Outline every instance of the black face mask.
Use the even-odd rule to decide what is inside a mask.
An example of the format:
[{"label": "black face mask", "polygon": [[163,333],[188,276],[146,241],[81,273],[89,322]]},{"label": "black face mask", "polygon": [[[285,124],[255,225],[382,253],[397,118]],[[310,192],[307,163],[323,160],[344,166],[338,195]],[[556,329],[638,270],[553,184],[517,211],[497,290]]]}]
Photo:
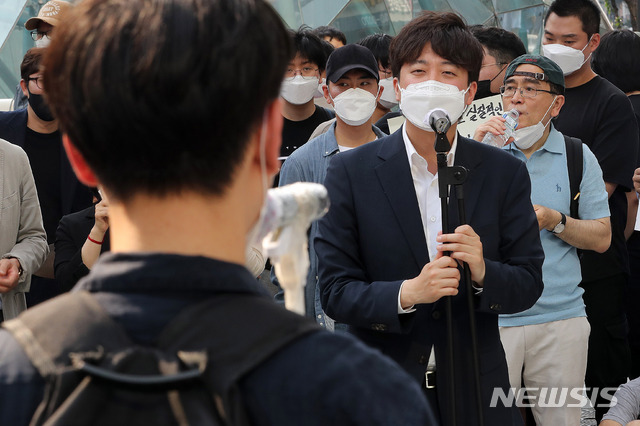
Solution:
[{"label": "black face mask", "polygon": [[44,99],[42,95],[34,94],[29,91],[29,95],[28,102],[37,117],[44,121],[49,122],[53,121],[55,119]]},{"label": "black face mask", "polygon": [[507,65],[506,65],[490,80],[484,80],[478,81],[478,88],[474,99],[481,99],[499,94],[491,92],[490,87],[493,81],[500,75]]},{"label": "black face mask", "polygon": [[490,88],[492,80],[479,80],[477,86],[477,91],[475,95],[475,100],[482,99],[493,95],[495,94],[491,92]]}]

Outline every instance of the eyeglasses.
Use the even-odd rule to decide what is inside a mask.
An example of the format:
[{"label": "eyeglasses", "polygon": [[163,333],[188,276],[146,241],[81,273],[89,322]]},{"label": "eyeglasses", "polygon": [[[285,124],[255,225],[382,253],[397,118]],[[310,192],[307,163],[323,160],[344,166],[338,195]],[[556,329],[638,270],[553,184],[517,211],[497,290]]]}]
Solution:
[{"label": "eyeglasses", "polygon": [[504,97],[509,98],[514,96],[517,89],[523,98],[532,98],[536,97],[538,92],[543,92],[555,95],[557,94],[549,90],[539,89],[531,86],[519,87],[514,86],[510,85],[507,85],[500,87],[500,92]]},{"label": "eyeglasses", "polygon": [[39,31],[35,30],[37,31],[32,31],[30,32],[31,38],[35,41],[41,40],[44,36],[45,37],[50,40],[50,36],[51,30],[47,31]]},{"label": "eyeglasses", "polygon": [[301,69],[288,68],[285,73],[285,80],[292,80],[298,73],[301,77],[306,79],[310,79],[314,77],[318,77],[316,73],[320,70],[319,69],[308,66]]},{"label": "eyeglasses", "polygon": [[41,76],[40,76],[33,78],[29,77],[28,80],[29,81],[35,81],[36,86],[40,89],[43,90],[44,88],[43,77]]}]

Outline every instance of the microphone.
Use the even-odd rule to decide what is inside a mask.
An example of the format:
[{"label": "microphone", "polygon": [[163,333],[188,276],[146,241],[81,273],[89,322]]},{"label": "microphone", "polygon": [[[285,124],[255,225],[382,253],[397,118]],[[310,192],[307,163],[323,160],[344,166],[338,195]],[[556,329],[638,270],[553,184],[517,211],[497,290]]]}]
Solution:
[{"label": "microphone", "polygon": [[430,113],[428,122],[430,126],[436,133],[440,134],[444,134],[448,131],[451,126],[451,122],[449,117],[445,111],[441,109],[435,109]]}]

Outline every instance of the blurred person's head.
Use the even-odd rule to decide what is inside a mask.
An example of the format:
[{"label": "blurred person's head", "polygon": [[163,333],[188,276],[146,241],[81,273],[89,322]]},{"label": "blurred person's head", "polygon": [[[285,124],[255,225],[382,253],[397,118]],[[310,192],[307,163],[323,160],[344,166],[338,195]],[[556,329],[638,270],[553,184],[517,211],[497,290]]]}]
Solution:
[{"label": "blurred person's head", "polygon": [[516,109],[519,113],[519,118],[514,141],[517,147],[524,151],[530,150],[534,151],[544,145],[550,131],[549,124],[552,118],[558,115],[564,103],[565,80],[561,68],[551,60],[541,55],[522,55],[512,61],[506,70],[504,84],[501,88],[504,110]]},{"label": "blurred person's head", "polygon": [[303,26],[297,31],[290,31],[290,35],[294,48],[294,53],[291,58],[285,72],[280,94],[285,101],[293,105],[306,105],[313,102],[313,98],[318,89],[318,86],[321,82],[321,78],[326,66],[328,48],[324,45],[323,41],[308,28]]},{"label": "blurred person's head", "polygon": [[602,36],[599,48],[594,52],[592,60],[592,68],[597,74],[606,79],[627,94],[640,90],[640,36],[629,30],[614,30]]},{"label": "blurred person's head", "polygon": [[600,21],[600,12],[597,6],[590,0],[555,0],[550,6],[544,20],[543,54],[558,64],[561,68],[565,76],[581,71],[590,71],[589,59],[598,46],[600,41],[599,29]]},{"label": "blurred person's head", "polygon": [[416,127],[426,131],[433,131],[427,121],[427,113],[447,103],[445,109],[453,124],[457,122],[466,107],[473,101],[477,86],[478,77],[483,57],[482,46],[472,34],[460,16],[451,12],[437,12],[427,11],[411,21],[395,36],[390,45],[390,61],[396,95],[403,113],[409,122]]},{"label": "blurred person's head", "polygon": [[369,49],[377,60],[380,80],[380,85],[384,88],[380,98],[380,103],[383,108],[389,109],[397,105],[397,102],[393,88],[393,77],[389,62],[389,48],[393,38],[389,35],[379,33],[370,35],[357,42],[357,44],[361,45]]},{"label": "blurred person's head", "polygon": [[72,6],[69,2],[61,0],[52,0],[43,5],[37,16],[29,19],[25,22],[25,29],[30,30],[32,38],[36,43],[36,47],[46,47],[50,42],[54,28],[59,24],[64,15]]},{"label": "blurred person's head", "polygon": [[334,106],[338,120],[350,126],[365,126],[370,127],[370,121],[379,98],[379,75],[377,62],[373,54],[366,48],[357,44],[350,44],[334,51],[330,56],[327,63],[326,76],[325,97],[328,103]]},{"label": "blurred person's head", "polygon": [[33,113],[40,120],[47,122],[51,122],[55,120],[47,103],[44,96],[44,83],[42,73],[42,62],[45,48],[32,48],[27,51],[21,64],[21,77],[20,86],[24,96],[28,98],[28,112],[33,120]]},{"label": "blurred person's head", "polygon": [[45,82],[50,103],[59,119],[66,150],[80,180],[88,186],[103,185],[112,202],[127,202],[139,196],[161,199],[175,195],[192,194],[209,199],[232,197],[238,185],[243,185],[248,210],[240,213],[254,222],[262,205],[267,175],[273,176],[279,167],[278,157],[282,128],[281,104],[277,100],[279,87],[291,53],[290,38],[280,18],[270,5],[262,0],[84,0],[71,10],[63,23],[73,22],[73,26],[61,25],[45,57]]},{"label": "blurred person's head", "polygon": [[479,75],[478,90],[475,98],[479,99],[498,94],[504,78],[504,73],[509,63],[515,58],[527,53],[524,44],[520,38],[514,33],[501,28],[491,27],[487,27],[480,25],[475,25],[470,27],[471,32],[482,45],[484,53],[483,60]]},{"label": "blurred person's head", "polygon": [[332,44],[334,48],[338,48],[346,45],[347,43],[346,37],[344,33],[336,28],[328,26],[321,26],[314,29],[313,32],[320,38]]}]

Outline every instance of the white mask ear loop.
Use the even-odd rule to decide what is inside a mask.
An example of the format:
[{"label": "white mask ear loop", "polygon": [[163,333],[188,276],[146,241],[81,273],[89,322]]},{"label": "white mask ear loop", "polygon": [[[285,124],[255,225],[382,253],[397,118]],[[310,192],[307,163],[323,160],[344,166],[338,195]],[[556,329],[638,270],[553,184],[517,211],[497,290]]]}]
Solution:
[{"label": "white mask ear loop", "polygon": [[[555,103],[555,99],[556,100],[558,95],[554,95],[552,102],[547,110],[543,116],[540,121],[542,121],[552,108]],[[550,117],[549,121],[544,125],[545,127],[546,128],[549,124],[551,121],[553,117]]]},{"label": "white mask ear loop", "polygon": [[269,188],[268,179],[266,168],[266,135],[267,127],[268,109],[265,109],[262,120],[260,139],[259,145],[260,155],[261,179],[262,177],[263,192],[265,196]]}]

